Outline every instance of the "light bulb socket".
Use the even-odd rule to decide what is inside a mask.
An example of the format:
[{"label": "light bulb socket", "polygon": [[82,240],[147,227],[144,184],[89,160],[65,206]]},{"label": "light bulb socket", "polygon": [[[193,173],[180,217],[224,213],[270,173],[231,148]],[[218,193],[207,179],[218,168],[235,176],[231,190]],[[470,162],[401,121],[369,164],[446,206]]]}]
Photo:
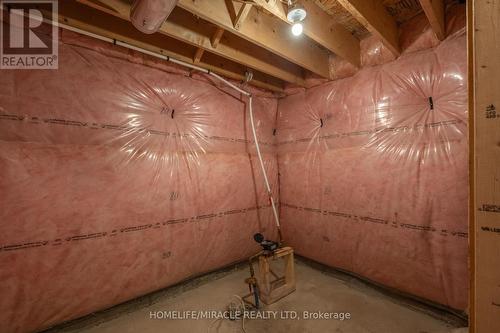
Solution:
[{"label": "light bulb socket", "polygon": [[307,14],[307,13],[303,6],[297,3],[294,3],[288,7],[287,18],[288,21],[292,23],[297,23],[302,21],[306,18]]}]

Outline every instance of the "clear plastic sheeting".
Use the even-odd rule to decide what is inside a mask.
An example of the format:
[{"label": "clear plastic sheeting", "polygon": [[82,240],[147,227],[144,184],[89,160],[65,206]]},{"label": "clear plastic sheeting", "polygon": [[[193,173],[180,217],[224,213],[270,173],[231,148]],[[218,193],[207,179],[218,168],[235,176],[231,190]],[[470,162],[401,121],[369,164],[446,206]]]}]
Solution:
[{"label": "clear plastic sheeting", "polygon": [[[254,145],[248,111],[248,98],[212,77],[137,52],[62,30],[59,48],[59,69],[3,71],[0,76],[0,229],[0,320],[2,332],[31,332],[94,312],[249,257],[259,249],[251,236],[260,231],[269,239],[277,239],[276,227]],[[382,284],[462,311],[467,307],[468,269],[467,209],[468,177],[466,40],[463,28],[463,5],[448,8],[448,39],[432,49],[421,50],[435,44],[426,28],[416,29],[421,35],[402,36],[409,42],[401,58],[386,64],[381,49],[369,56],[369,45],[362,49],[364,59],[371,65],[359,70],[337,57],[331,63],[337,81],[329,82],[314,76],[307,77],[308,89],[288,87],[289,96],[278,101],[272,94],[246,86],[252,94],[257,135],[274,197],[280,200],[280,217],[285,244],[293,246],[299,255],[352,272]]]},{"label": "clear plastic sheeting", "polygon": [[405,54],[395,61],[381,66],[364,68],[352,77],[328,83],[287,97],[279,101],[278,140],[278,156],[280,177],[281,215],[284,238],[298,254],[360,275],[377,282],[459,310],[466,310],[468,281],[468,226],[467,222],[468,190],[467,89],[466,37],[463,29],[433,49]]},{"label": "clear plastic sheeting", "polygon": [[[0,214],[0,319],[2,332],[31,332],[102,309],[246,258],[259,250],[252,237],[255,232],[262,232],[268,237],[277,237],[272,213],[253,142],[248,114],[247,99],[214,85],[209,76],[190,72],[129,50],[62,30],[62,40],[59,46],[59,70],[19,71],[2,71],[0,78],[0,192],[1,201]],[[277,164],[273,132],[276,123],[277,99],[253,91],[253,107],[262,153],[270,181],[277,197]]]}]

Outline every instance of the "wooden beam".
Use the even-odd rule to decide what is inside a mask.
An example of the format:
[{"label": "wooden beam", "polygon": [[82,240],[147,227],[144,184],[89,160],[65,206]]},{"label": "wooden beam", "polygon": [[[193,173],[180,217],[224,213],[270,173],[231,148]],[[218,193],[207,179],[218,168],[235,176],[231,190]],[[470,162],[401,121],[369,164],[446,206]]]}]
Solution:
[{"label": "wooden beam", "polygon": [[473,89],[469,98],[473,105],[469,111],[473,116],[473,121],[469,126],[472,130],[472,145],[469,150],[473,175],[473,201],[470,209],[474,211],[472,224],[473,232],[469,237],[474,247],[473,271],[473,297],[472,306],[473,320],[470,324],[471,328],[470,332],[483,333],[500,332],[500,196],[500,96],[498,89],[497,81],[500,77],[500,47],[498,47],[498,23],[500,19],[500,0],[493,0],[485,1],[468,1],[469,5],[467,14],[469,22],[467,31],[469,46],[468,56],[473,68],[469,68],[468,76]]},{"label": "wooden beam", "polygon": [[224,29],[220,28],[217,28],[215,32],[211,38],[210,43],[211,41],[212,48],[216,49],[224,32]]},{"label": "wooden beam", "polygon": [[468,191],[469,197],[469,233],[468,237],[469,243],[469,295],[468,299],[469,327],[469,333],[476,333],[476,239],[476,217],[475,178],[476,174],[474,146],[475,148],[475,119],[476,115],[475,104],[475,95],[474,91],[475,81],[474,64],[475,60],[474,51],[474,16],[473,12],[474,6],[473,2],[469,1],[466,6],[467,20],[467,49],[468,55],[467,59],[468,69],[468,124],[468,133],[469,157],[469,173],[468,177],[469,183],[469,187]]},{"label": "wooden beam", "polygon": [[374,35],[381,39],[383,43],[395,56],[399,56],[401,52],[399,44],[399,32],[397,24],[393,17],[391,17],[380,0],[337,0],[347,11],[363,25]]},{"label": "wooden beam", "polygon": [[444,0],[420,0],[420,3],[429,21],[431,27],[435,33],[439,40],[444,40],[446,36],[445,25],[445,15]]},{"label": "wooden beam", "polygon": [[246,18],[252,7],[252,4],[248,3],[239,3],[235,4],[232,0],[225,0],[226,8],[233,24],[233,27],[237,30],[240,28],[242,23],[246,20]]},{"label": "wooden beam", "polygon": [[[206,36],[206,32],[212,30],[213,26],[200,20],[196,20],[191,14],[177,7],[166,22],[164,22],[159,32],[168,36],[215,54],[253,69],[270,75],[285,81],[296,84],[300,86],[304,86],[305,82],[302,71],[300,68],[283,59],[275,57],[272,53],[263,49],[256,47],[251,47],[251,44],[244,45],[238,40],[234,42],[221,44],[220,41],[222,37],[223,29],[217,30],[212,38]],[[77,0],[79,2],[118,17],[125,20],[129,20],[130,5],[119,0],[99,0],[107,8],[113,8],[109,11],[96,5],[96,0],[91,3],[87,0]]]},{"label": "wooden beam", "polygon": [[329,69],[329,53],[325,50],[319,47],[312,41],[307,38],[294,38],[287,24],[276,20],[268,15],[257,11],[250,11],[244,25],[241,26],[239,30],[234,28],[233,24],[224,0],[179,0],[178,6],[190,12],[203,19],[221,27],[263,48],[319,75],[326,78],[330,78]]},{"label": "wooden beam", "polygon": [[252,5],[245,3],[241,6],[241,7],[235,20],[234,24],[234,28],[238,30],[242,27],[241,26],[246,19],[249,13],[252,8]]},{"label": "wooden beam", "polygon": [[[307,16],[303,23],[304,29],[304,34],[329,50],[348,61],[356,67],[360,66],[360,41],[352,35],[348,30],[341,25],[335,22],[334,19],[311,0],[303,0],[301,3],[307,12]],[[289,23],[286,17],[287,9],[281,0],[253,0],[256,4],[270,12],[286,23]]]},{"label": "wooden beam", "polygon": [[199,63],[204,52],[204,49],[200,48],[198,48],[197,47],[196,52],[193,58],[193,62],[195,63]]},{"label": "wooden beam", "polygon": [[[137,47],[159,54],[169,56],[188,63],[193,63],[193,47],[188,44],[179,42],[172,38],[161,34],[157,34],[147,35],[140,32],[132,26],[129,22],[90,7],[71,1],[61,1],[59,5],[58,21],[62,23],[89,32],[102,36],[118,40]],[[245,80],[245,75],[246,67],[234,62],[222,59],[218,57],[206,55],[197,65],[203,68],[207,69],[231,79],[240,80]],[[281,80],[272,77],[255,71],[251,84],[266,89],[276,92],[283,92],[283,85]]]}]

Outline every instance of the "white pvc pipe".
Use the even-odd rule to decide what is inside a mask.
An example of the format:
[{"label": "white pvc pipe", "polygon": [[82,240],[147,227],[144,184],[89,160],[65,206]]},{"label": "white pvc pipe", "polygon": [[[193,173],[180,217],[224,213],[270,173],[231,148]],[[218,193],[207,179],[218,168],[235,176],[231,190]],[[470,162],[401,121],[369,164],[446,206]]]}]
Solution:
[{"label": "white pvc pipe", "polygon": [[274,219],[279,233],[280,240],[281,242],[281,236],[280,223],[274,200],[261,153],[254,122],[252,102],[252,94],[238,87],[234,84],[215,73],[203,68],[182,61],[131,45],[126,43],[92,33],[60,23],[55,23],[51,21],[47,22],[54,24],[63,28],[69,30],[85,35],[130,49],[146,54],[183,66],[208,74],[214,77],[249,98],[249,112],[251,127],[257,153],[270,202],[273,212]]},{"label": "white pvc pipe", "polygon": [[[255,145],[262,172],[270,200],[271,205],[272,207],[276,225],[279,231],[280,228],[280,224],[278,215],[276,209],[271,189],[265,168],[259,145],[255,127],[253,114],[252,101],[252,97],[250,94],[249,99],[249,112],[252,131],[255,143]],[[280,236],[281,239],[281,233]]]},{"label": "white pvc pipe", "polygon": [[215,73],[211,72],[209,74],[215,77],[227,85],[231,87],[241,93],[245,95],[250,97],[250,101],[251,99],[251,94],[241,89],[232,83]]},{"label": "white pvc pipe", "polygon": [[48,20],[44,18],[44,22],[48,24],[54,25],[65,29],[68,30],[84,35],[107,42],[112,43],[115,41],[111,38],[106,37],[89,32],[61,23],[49,20]]}]

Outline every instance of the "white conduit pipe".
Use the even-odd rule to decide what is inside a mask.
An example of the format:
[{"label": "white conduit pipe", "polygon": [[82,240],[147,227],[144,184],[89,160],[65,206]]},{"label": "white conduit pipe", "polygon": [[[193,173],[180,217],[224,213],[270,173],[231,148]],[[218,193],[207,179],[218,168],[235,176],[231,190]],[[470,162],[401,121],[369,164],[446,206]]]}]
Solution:
[{"label": "white conduit pipe", "polygon": [[278,230],[279,240],[281,244],[282,239],[280,223],[278,214],[265,168],[255,127],[252,104],[252,94],[244,90],[243,90],[219,75],[208,70],[171,57],[162,55],[154,52],[137,47],[111,38],[105,37],[89,32],[60,23],[47,20],[47,23],[56,25],[65,29],[79,33],[88,36],[133,50],[183,66],[192,69],[205,73],[210,75],[249,98],[249,112],[251,127],[257,153],[261,168],[270,202],[272,208],[276,226]]},{"label": "white conduit pipe", "polygon": [[210,73],[210,74],[226,84],[227,85],[241,93],[249,97],[251,97],[251,94],[241,89],[232,83],[228,81],[222,77],[215,73],[211,72]]},{"label": "white conduit pipe", "polygon": [[282,239],[279,219],[275,205],[273,197],[271,188],[269,183],[262,156],[260,150],[260,145],[259,145],[255,127],[254,122],[253,112],[252,105],[252,97],[253,96],[249,95],[249,111],[251,126],[256,148],[257,153],[261,167],[265,182],[269,197],[275,220],[276,225],[278,229],[280,244]]}]

